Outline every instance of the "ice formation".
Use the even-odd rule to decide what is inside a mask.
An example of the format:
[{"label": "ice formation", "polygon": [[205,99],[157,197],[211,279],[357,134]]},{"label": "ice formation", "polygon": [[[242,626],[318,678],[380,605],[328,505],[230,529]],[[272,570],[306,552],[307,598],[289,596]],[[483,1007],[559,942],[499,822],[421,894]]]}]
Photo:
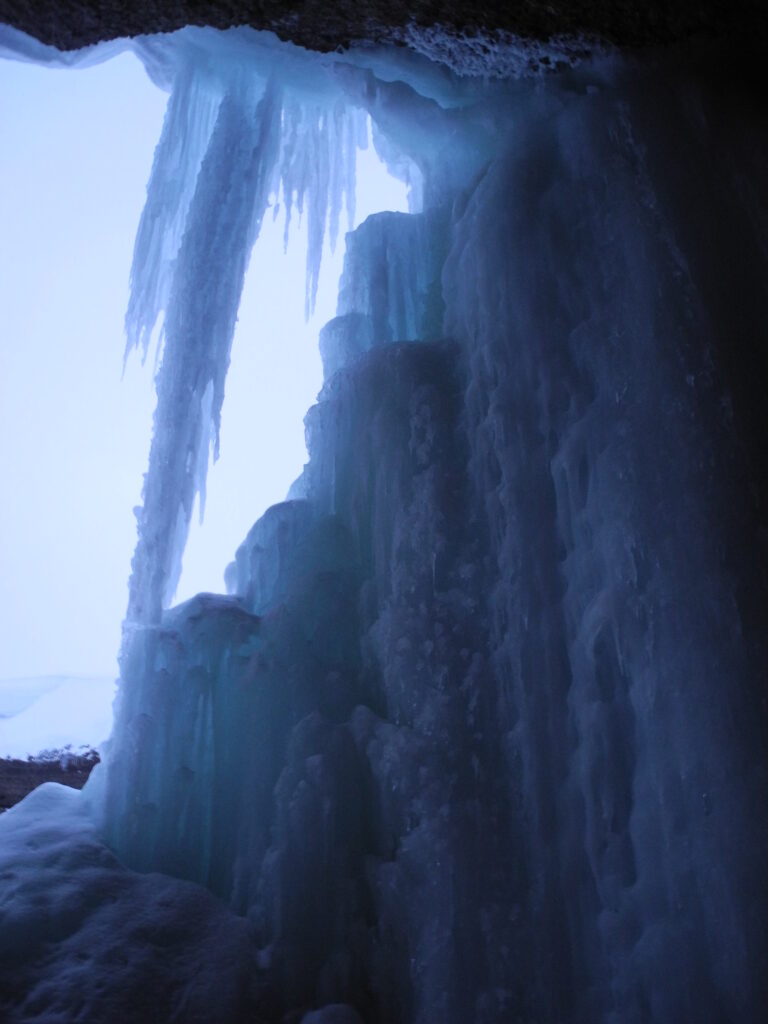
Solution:
[{"label": "ice formation", "polygon": [[[0,821],[4,878],[0,1006],[8,1019],[146,1020],[131,993],[157,992],[156,1019],[344,1022],[613,1024],[759,1022],[766,1006],[766,597],[758,545],[765,498],[760,480],[759,375],[746,372],[764,336],[768,144],[764,124],[685,67],[605,57],[542,79],[492,82],[459,78],[400,51],[311,57],[248,32],[188,32],[139,44],[153,75],[173,88],[137,244],[129,331],[141,347],[164,315],[155,434],[141,513],[114,735],[82,798],[45,787]],[[271,196],[305,205],[310,217],[309,296],[316,280],[318,235],[341,214],[360,113],[372,116],[384,158],[418,190],[412,214],[376,214],[349,235],[337,317],[322,331],[324,389],[305,419],[310,459],[288,498],[255,523],[227,571],[228,596],[205,594],[168,611],[186,528],[215,435],[244,268]]]},{"label": "ice formation", "polygon": [[238,46],[240,36],[220,54],[207,52],[204,33],[188,32],[171,47],[149,43],[153,69],[172,90],[148,188],[147,202],[136,240],[127,326],[128,346],[146,351],[162,313],[162,354],[157,380],[158,400],[149,465],[138,522],[139,539],[133,563],[127,624],[158,621],[161,609],[170,606],[180,576],[182,555],[195,502],[199,495],[202,515],[210,448],[218,455],[220,417],[232,341],[248,258],[271,200],[284,199],[287,242],[293,205],[308,215],[307,310],[314,305],[326,223],[334,245],[345,198],[350,223],[354,217],[355,149],[365,138],[359,111],[345,106],[337,92],[318,86],[310,98],[275,59],[273,48]]}]

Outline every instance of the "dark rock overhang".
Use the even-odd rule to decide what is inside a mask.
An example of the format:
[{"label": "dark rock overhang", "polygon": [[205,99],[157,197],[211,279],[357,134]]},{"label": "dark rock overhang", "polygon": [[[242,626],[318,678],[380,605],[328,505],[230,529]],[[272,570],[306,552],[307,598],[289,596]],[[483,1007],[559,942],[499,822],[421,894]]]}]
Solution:
[{"label": "dark rock overhang", "polygon": [[739,38],[754,44],[756,37],[765,40],[766,19],[762,0],[510,0],[352,0],[329,3],[325,0],[0,0],[0,20],[61,49],[73,49],[115,37],[172,31],[190,24],[226,28],[240,24],[275,31],[280,37],[312,49],[329,51],[359,40],[379,41],[391,37],[392,31],[411,23],[424,27],[438,24],[458,33],[506,31],[526,39],[546,41],[554,36],[584,36],[627,48],[650,47],[698,38]]}]

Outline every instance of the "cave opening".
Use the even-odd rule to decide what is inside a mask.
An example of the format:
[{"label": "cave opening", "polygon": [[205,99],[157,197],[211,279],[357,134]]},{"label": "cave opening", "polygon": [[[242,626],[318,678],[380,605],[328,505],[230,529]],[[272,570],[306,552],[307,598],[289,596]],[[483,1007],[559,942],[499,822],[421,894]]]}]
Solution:
[{"label": "cave opening", "polygon": [[[264,1024],[500,1024],[511,1020],[577,1024],[760,1022],[766,1002],[766,654],[765,491],[750,388],[732,389],[739,354],[765,347],[768,199],[766,123],[700,71],[703,49],[638,53],[478,38],[411,27],[398,48],[372,45],[312,54],[245,28],[225,33],[195,28],[129,43],[170,97],[137,234],[127,321],[129,343],[143,349],[164,316],[157,403],[124,631],[114,732],[82,793],[44,785],[0,818],[0,1011],[15,1024],[35,1019],[260,1021]],[[336,311],[319,333],[324,388],[305,418],[308,460],[288,495],[250,526],[226,572],[227,593],[201,593],[174,605],[186,539],[220,433],[226,379],[251,249],[278,197],[307,214],[307,291],[299,307],[313,307],[325,237],[357,194],[352,164],[366,114],[387,167],[410,185],[409,212],[377,212],[349,234]]]}]

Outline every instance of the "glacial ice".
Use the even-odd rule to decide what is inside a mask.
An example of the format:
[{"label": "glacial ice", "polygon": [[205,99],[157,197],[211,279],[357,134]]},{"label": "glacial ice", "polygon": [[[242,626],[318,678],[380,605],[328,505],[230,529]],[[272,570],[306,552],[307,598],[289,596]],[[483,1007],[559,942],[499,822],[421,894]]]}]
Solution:
[{"label": "glacial ice", "polygon": [[[10,880],[0,935],[16,928],[24,940],[0,959],[0,1005],[11,1021],[78,1011],[89,1020],[133,1019],[127,991],[159,989],[164,1019],[495,1024],[508,1020],[607,1024],[760,1021],[766,1001],[766,790],[764,580],[756,566],[764,497],[755,442],[759,388],[748,372],[764,333],[768,143],[764,125],[699,79],[695,68],[606,57],[535,81],[471,82],[402,54],[371,50],[316,58],[246,33],[193,32],[140,44],[159,79],[188,68],[158,151],[134,272],[133,339],[142,345],[165,311],[155,433],[145,489],[113,737],[82,798],[44,787],[0,821],[4,867]],[[305,420],[309,460],[289,499],[271,508],[250,530],[226,573],[228,595],[202,594],[168,611],[187,524],[215,437],[244,266],[271,196],[306,204],[316,227],[340,216],[360,114],[342,115],[342,101],[371,115],[392,164],[422,179],[421,208],[371,217],[349,235],[337,317],[321,332],[325,385]],[[185,134],[194,95],[205,107]],[[149,948],[163,950],[160,970],[146,963]],[[201,90],[210,75],[219,99]]]}]

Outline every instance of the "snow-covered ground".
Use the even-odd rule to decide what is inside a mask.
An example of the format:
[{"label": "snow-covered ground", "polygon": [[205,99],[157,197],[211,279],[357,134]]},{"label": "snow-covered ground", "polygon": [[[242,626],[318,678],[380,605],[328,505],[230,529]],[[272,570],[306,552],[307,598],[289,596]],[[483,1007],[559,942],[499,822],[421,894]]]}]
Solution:
[{"label": "snow-covered ground", "polygon": [[112,703],[114,699],[116,682],[108,678],[87,678],[67,676],[45,676],[0,680],[0,757],[24,758],[67,747],[75,751],[81,748],[97,748],[109,735],[112,723]]}]

